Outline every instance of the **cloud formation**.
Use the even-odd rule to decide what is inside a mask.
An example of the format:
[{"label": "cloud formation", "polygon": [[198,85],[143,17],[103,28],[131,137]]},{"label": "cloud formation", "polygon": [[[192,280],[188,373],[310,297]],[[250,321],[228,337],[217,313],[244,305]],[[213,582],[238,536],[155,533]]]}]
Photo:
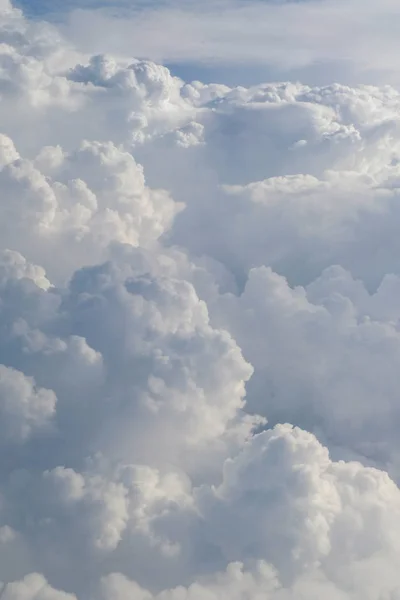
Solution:
[{"label": "cloud formation", "polygon": [[[0,432],[0,593],[4,600],[157,600],[258,599],[397,600],[400,596],[398,565],[400,530],[398,373],[400,368],[398,243],[400,162],[399,92],[393,87],[268,83],[247,88],[180,80],[164,66],[125,55],[87,54],[47,23],[29,20],[8,2],[0,4]],[[274,5],[276,11],[301,9]],[[315,3],[300,10],[318,10]]]},{"label": "cloud formation", "polygon": [[270,74],[275,79],[302,79],[315,84],[328,83],[327,70],[347,83],[364,81],[375,84],[390,83],[396,86],[399,82],[396,55],[398,44],[397,33],[400,16],[399,6],[397,0],[382,0],[378,3],[367,0],[299,0],[206,0],[202,2],[177,0],[158,0],[144,3],[139,0],[96,1],[94,6],[90,0],[85,0],[78,5],[70,0],[71,11],[63,28],[85,52],[106,52],[148,57],[158,62],[168,62],[176,65],[187,64],[218,68],[235,67],[244,79],[249,68],[253,70],[253,82],[257,75]]}]

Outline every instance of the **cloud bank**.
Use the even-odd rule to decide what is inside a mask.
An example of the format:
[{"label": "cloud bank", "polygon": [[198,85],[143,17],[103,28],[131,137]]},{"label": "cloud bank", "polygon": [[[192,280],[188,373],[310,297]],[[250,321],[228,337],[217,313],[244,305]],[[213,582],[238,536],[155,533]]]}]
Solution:
[{"label": "cloud bank", "polygon": [[[0,5],[0,591],[3,600],[258,600],[399,600],[400,480],[399,413],[400,319],[399,214],[400,163],[399,92],[391,86],[304,85],[299,83],[261,84],[247,88],[180,80],[161,64],[128,56],[85,53],[49,24],[30,20],[4,0]],[[332,10],[330,2],[319,9],[314,2],[301,10]]]},{"label": "cloud bank", "polygon": [[[138,0],[69,1],[65,4],[71,9],[64,16],[64,27],[70,37],[87,52],[110,52],[145,57],[162,63],[201,65],[218,69],[223,75],[225,67],[231,67],[241,75],[236,77],[257,82],[257,76],[279,79],[299,79],[316,84],[332,82],[332,76],[346,82],[388,83],[399,85],[397,58],[400,9],[397,0],[278,0],[204,0],[200,2],[184,0],[156,0],[149,2]],[[51,9],[55,17],[60,14],[56,2]],[[249,68],[254,72],[250,77]]]}]

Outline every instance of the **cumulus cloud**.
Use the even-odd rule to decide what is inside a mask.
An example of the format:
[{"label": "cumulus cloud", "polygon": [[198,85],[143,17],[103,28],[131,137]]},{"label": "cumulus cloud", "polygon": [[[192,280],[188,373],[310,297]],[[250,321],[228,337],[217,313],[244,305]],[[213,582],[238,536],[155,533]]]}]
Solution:
[{"label": "cumulus cloud", "polygon": [[[237,457],[228,460],[224,467],[221,485],[210,489],[204,486],[194,492],[201,512],[203,533],[222,553],[215,562],[229,561],[226,571],[204,577],[185,588],[181,587],[157,593],[156,598],[259,598],[359,598],[363,597],[378,598],[379,594],[396,597],[399,588],[396,567],[398,551],[397,535],[393,532],[399,524],[399,490],[385,473],[363,467],[358,463],[335,463],[330,461],[328,453],[312,435],[287,425],[283,425],[254,437]],[[154,597],[121,574],[111,574],[102,580],[103,597],[115,599]]]},{"label": "cumulus cloud", "polygon": [[34,382],[30,379],[25,377],[23,373],[5,367],[0,365],[0,403],[1,425],[1,441],[20,442],[31,436],[36,429],[41,429],[47,425],[55,412],[56,398],[51,390],[35,389]]},{"label": "cumulus cloud", "polygon": [[[105,257],[104,250],[112,241],[145,247],[158,239],[169,225],[180,208],[164,190],[151,190],[146,186],[142,169],[130,154],[119,149],[113,143],[83,142],[76,152],[69,154],[64,153],[61,147],[44,147],[34,161],[22,159],[16,151],[10,139],[3,136],[2,142],[4,161],[0,174],[3,192],[2,238],[4,246],[20,250],[32,260],[41,262],[59,281],[60,276],[69,277],[74,269],[82,265],[82,254],[85,256],[83,264],[95,263]],[[59,255],[56,266],[50,262],[55,254]],[[61,259],[64,247],[69,247],[70,252]],[[21,238],[15,246],[15,235]]]},{"label": "cumulus cloud", "polygon": [[1,584],[1,595],[8,600],[29,600],[33,599],[52,600],[72,600],[76,597],[72,595],[55,589],[50,586],[42,575],[33,573],[25,577],[23,580],[11,582],[7,584]]},{"label": "cumulus cloud", "polygon": [[296,422],[319,433],[334,444],[341,445],[374,461],[397,469],[397,427],[398,317],[397,312],[399,281],[398,276],[386,275],[376,293],[370,294],[363,283],[341,267],[327,268],[321,276],[307,286],[291,288],[285,278],[264,267],[252,270],[244,291],[239,298],[229,294],[220,299],[215,312],[217,321],[221,324],[226,323],[255,369],[254,375],[248,387],[248,407],[267,416],[273,422],[291,419],[296,415]]},{"label": "cumulus cloud", "polygon": [[[400,460],[398,395],[399,345],[398,191],[400,178],[399,92],[393,87],[268,83],[247,88],[180,80],[164,66],[124,54],[85,53],[50,24],[31,20],[5,1],[0,6],[0,468],[0,595],[7,600],[145,600],[266,599],[395,600],[399,597]],[[309,14],[318,7],[274,3],[273,14]],[[325,15],[334,10],[329,1],[319,8]]]}]

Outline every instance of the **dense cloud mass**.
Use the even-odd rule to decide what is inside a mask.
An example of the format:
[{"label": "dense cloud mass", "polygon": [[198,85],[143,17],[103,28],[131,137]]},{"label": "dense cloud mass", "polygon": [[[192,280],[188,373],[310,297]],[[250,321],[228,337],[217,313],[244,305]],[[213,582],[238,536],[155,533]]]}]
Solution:
[{"label": "dense cloud mass", "polygon": [[400,600],[400,444],[399,440],[400,306],[400,94],[392,87],[330,85],[316,89],[298,83],[264,84],[249,88],[181,81],[164,66],[140,59],[83,54],[46,23],[30,20],[4,0],[0,7],[0,593],[2,600]]}]

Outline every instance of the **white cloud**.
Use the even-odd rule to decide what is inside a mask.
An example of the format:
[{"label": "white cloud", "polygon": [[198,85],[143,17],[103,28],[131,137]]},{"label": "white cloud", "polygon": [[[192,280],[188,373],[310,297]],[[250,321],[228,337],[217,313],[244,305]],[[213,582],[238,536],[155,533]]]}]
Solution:
[{"label": "white cloud", "polygon": [[[126,598],[260,598],[321,598],[343,599],[395,597],[399,590],[397,569],[399,512],[399,490],[387,475],[373,469],[367,469],[356,463],[333,463],[327,452],[309,433],[286,426],[280,426],[273,430],[260,434],[247,444],[240,455],[226,462],[221,485],[212,489],[203,487],[194,492],[201,509],[202,539],[206,538],[222,550],[224,561],[231,561],[226,572],[207,576],[185,588],[181,587],[152,596],[133,582],[118,574],[109,575],[103,579],[103,597],[109,600],[122,600]],[[186,543],[194,544],[191,536]],[[243,558],[248,566],[243,569]]]},{"label": "white cloud", "polygon": [[0,365],[0,390],[1,442],[23,442],[35,432],[49,425],[51,420],[55,413],[56,398],[52,390],[35,389],[34,382],[19,372]]},{"label": "white cloud", "polygon": [[278,275],[268,268],[263,267],[250,271],[249,279],[241,296],[227,295],[218,300],[214,313],[215,322],[228,328],[238,341],[246,357],[256,370],[247,388],[248,407],[267,416],[273,422],[292,420],[317,433],[333,447],[338,446],[345,455],[362,456],[373,464],[384,465],[398,478],[398,455],[397,436],[398,424],[397,379],[399,355],[398,316],[399,276],[387,275],[375,294],[369,294],[362,282],[355,279],[341,267],[331,267],[307,287],[291,288],[284,277]]},{"label": "white cloud", "polygon": [[324,70],[331,69],[337,77],[357,83],[361,80],[377,83],[387,82],[398,83],[396,55],[398,26],[400,15],[398,3],[394,0],[371,1],[355,0],[337,2],[333,0],[292,2],[267,2],[226,0],[221,2],[170,2],[152,3],[122,2],[108,10],[100,6],[98,11],[78,9],[71,14],[65,31],[86,51],[97,53],[105,51],[134,56],[145,56],[157,61],[227,66],[232,65],[242,69],[244,78],[246,67],[268,67],[283,80],[288,72],[300,73],[318,83],[325,77]]},{"label": "white cloud", "polygon": [[[181,81],[161,65],[123,55],[86,54],[48,25],[30,21],[3,2],[0,12],[0,403],[0,593],[7,600],[123,600],[288,599],[395,600],[399,597],[400,462],[398,393],[399,343],[398,191],[400,176],[399,94],[393,86],[310,86],[298,83],[264,84],[249,88]],[[175,4],[155,13],[141,14],[142,44],[157,19],[183,18],[188,28],[178,51],[189,58],[205,25],[216,45],[206,43],[203,58],[214,49],[218,58],[251,60],[264,29],[285,21],[289,35],[298,26],[299,65],[330,58],[337,39],[338,15],[349,18],[359,1],[334,6],[330,3],[235,5],[225,21],[226,31],[242,20],[245,45],[231,35],[217,39],[211,4],[184,11]],[[379,13],[367,2],[354,37],[354,65],[359,64],[358,44]],[[154,39],[163,57],[176,30]],[[106,21],[123,39],[128,21]],[[281,61],[284,35],[266,59]],[[333,26],[326,34],[316,27],[328,18]],[[393,11],[394,23],[398,9],[386,1],[378,10]],[[97,15],[91,14],[94,35],[99,35]],[[338,58],[349,50],[345,34]],[[249,43],[249,26],[259,20]],[[366,54],[364,66],[376,63]]]},{"label": "white cloud", "polygon": [[[113,241],[144,247],[157,240],[170,225],[174,216],[182,207],[171,199],[167,192],[160,190],[151,190],[146,186],[142,169],[130,154],[119,149],[113,143],[83,142],[75,153],[65,154],[60,147],[44,147],[35,161],[25,160],[18,155],[9,138],[2,136],[4,163],[0,171],[0,178],[3,191],[3,203],[1,207],[3,246],[20,250],[32,260],[41,262],[56,279],[69,277],[76,267],[103,259],[105,255],[105,248]],[[56,253],[57,257],[56,266],[52,261]],[[68,254],[64,254],[65,247],[69,248]],[[17,234],[20,241],[14,241]]]},{"label": "white cloud", "polygon": [[2,584],[1,591],[2,596],[6,600],[73,600],[75,596],[52,588],[43,577],[42,575],[33,573],[28,575],[22,581],[14,581],[7,584]]},{"label": "white cloud", "polygon": [[[294,84],[280,85],[271,84],[248,90],[234,90],[213,104],[210,112],[202,112],[198,119],[205,125],[203,146],[191,148],[187,163],[197,184],[190,192],[187,172],[171,181],[165,173],[156,172],[157,182],[173,188],[175,198],[186,197],[187,209],[176,220],[171,239],[198,254],[206,253],[226,264],[242,281],[250,267],[268,264],[297,283],[304,283],[319,275],[323,268],[338,263],[350,269],[370,286],[376,286],[388,271],[397,273],[395,238],[390,231],[396,221],[399,172],[398,118],[397,114],[398,94],[395,90],[364,87],[353,89],[341,86],[310,88]],[[154,172],[144,150],[143,159],[150,180]],[[172,158],[161,144],[160,154],[168,162]],[[195,165],[205,164],[205,172],[200,174]],[[194,227],[198,222],[205,223],[207,227]]]}]

